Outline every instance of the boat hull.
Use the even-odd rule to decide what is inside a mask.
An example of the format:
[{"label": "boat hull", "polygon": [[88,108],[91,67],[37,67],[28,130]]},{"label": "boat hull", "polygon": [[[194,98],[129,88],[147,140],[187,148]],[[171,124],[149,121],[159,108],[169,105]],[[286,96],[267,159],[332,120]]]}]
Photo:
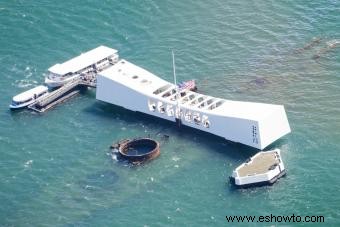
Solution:
[{"label": "boat hull", "polygon": [[26,108],[27,106],[33,103],[34,102],[28,102],[30,103],[25,104],[27,103],[20,105],[9,105],[9,108],[12,110],[18,110]]},{"label": "boat hull", "polygon": [[62,86],[76,78],[80,76],[79,75],[75,75],[75,76],[70,77],[63,80],[57,79],[53,80],[47,77],[45,79],[45,83],[48,87],[53,88],[57,88]]}]

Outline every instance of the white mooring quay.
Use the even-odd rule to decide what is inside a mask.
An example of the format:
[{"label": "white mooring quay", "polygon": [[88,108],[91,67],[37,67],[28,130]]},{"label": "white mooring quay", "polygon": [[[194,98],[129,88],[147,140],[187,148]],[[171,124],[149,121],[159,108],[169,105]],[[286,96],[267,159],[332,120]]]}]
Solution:
[{"label": "white mooring quay", "polygon": [[230,179],[235,186],[239,188],[246,188],[251,186],[255,186],[270,185],[276,182],[278,179],[286,174],[285,168],[281,158],[280,151],[279,149],[268,151],[262,151],[250,158],[244,163],[239,166],[234,170]]},{"label": "white mooring quay", "polygon": [[181,124],[207,132],[224,138],[228,140],[244,144],[259,149],[263,149],[278,139],[291,132],[284,106],[280,105],[234,101],[218,98],[186,90],[179,91],[177,86],[162,79],[142,68],[141,68],[123,59],[112,66],[97,74],[97,80],[96,99],[119,106],[134,111],[140,112],[171,121],[176,122],[181,122]]}]

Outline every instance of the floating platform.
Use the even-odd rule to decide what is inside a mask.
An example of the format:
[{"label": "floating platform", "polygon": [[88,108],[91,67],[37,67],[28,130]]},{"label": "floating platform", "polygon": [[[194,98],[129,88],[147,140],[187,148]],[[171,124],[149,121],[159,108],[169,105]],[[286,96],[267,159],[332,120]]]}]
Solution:
[{"label": "floating platform", "polygon": [[249,159],[234,170],[230,179],[235,186],[239,188],[245,188],[253,186],[271,185],[271,184],[275,183],[278,179],[286,174],[285,170],[284,165],[281,158],[279,149],[268,151],[262,151],[258,153],[254,156]]},{"label": "floating platform", "polygon": [[134,164],[138,164],[154,159],[160,155],[160,147],[159,143],[155,140],[148,138],[137,138],[139,139],[128,140],[130,139],[123,140],[111,146],[112,149],[117,149],[119,153],[120,157],[120,159],[123,159],[128,161]]},{"label": "floating platform", "polygon": [[42,96],[39,98],[33,103],[28,106],[28,108],[37,112],[41,113],[46,111],[63,102],[77,94],[82,90],[86,89],[88,87],[95,87],[95,83],[86,81],[82,78],[78,77],[59,88]]}]

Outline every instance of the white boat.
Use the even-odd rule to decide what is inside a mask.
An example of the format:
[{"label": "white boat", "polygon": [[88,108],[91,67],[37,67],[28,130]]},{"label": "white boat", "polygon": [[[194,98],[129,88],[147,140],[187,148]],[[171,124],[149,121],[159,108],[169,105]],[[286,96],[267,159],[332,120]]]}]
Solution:
[{"label": "white boat", "polygon": [[77,77],[88,74],[96,74],[97,72],[102,70],[117,62],[119,57],[117,50],[104,46],[100,46],[96,48],[80,55],[72,59],[61,64],[56,64],[48,69],[48,74],[45,78],[45,83],[50,87],[60,87],[66,83],[71,81]]},{"label": "white boat", "polygon": [[13,97],[12,102],[9,106],[11,110],[12,109],[19,109],[27,106],[33,103],[40,97],[48,93],[48,87],[46,86],[41,85],[36,87],[19,94]]},{"label": "white boat", "polygon": [[274,183],[281,177],[285,175],[285,170],[284,165],[281,158],[279,149],[268,151],[262,151],[258,153],[239,166],[234,170],[230,179],[233,184],[237,187],[242,188],[253,186],[270,185]]},{"label": "white boat", "polygon": [[164,80],[149,72],[123,59],[112,66],[97,74],[97,80],[96,99],[119,106],[134,111],[140,112],[171,121],[180,123],[183,125],[201,130],[224,138],[228,140],[240,143],[260,149],[264,148],[291,131],[285,111],[284,106],[280,105],[246,102],[234,101],[222,99],[186,90],[179,91],[177,86]]}]

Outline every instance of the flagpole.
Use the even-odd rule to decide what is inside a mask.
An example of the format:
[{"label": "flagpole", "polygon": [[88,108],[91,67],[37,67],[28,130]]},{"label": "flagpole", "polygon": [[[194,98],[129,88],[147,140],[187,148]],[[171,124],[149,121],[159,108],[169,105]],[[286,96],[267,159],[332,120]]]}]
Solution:
[{"label": "flagpole", "polygon": [[173,50],[172,51],[173,68],[173,70],[174,82],[177,89],[176,73],[175,64],[175,59]]},{"label": "flagpole", "polygon": [[179,91],[176,78],[176,73],[175,62],[175,58],[173,50],[172,49],[172,53],[173,67],[173,71],[174,81],[176,88],[176,95],[177,107],[177,111],[175,111],[175,116],[177,120],[175,121],[179,121],[178,122],[179,127],[181,124],[180,119],[180,115],[179,98],[180,98],[179,95]]}]

